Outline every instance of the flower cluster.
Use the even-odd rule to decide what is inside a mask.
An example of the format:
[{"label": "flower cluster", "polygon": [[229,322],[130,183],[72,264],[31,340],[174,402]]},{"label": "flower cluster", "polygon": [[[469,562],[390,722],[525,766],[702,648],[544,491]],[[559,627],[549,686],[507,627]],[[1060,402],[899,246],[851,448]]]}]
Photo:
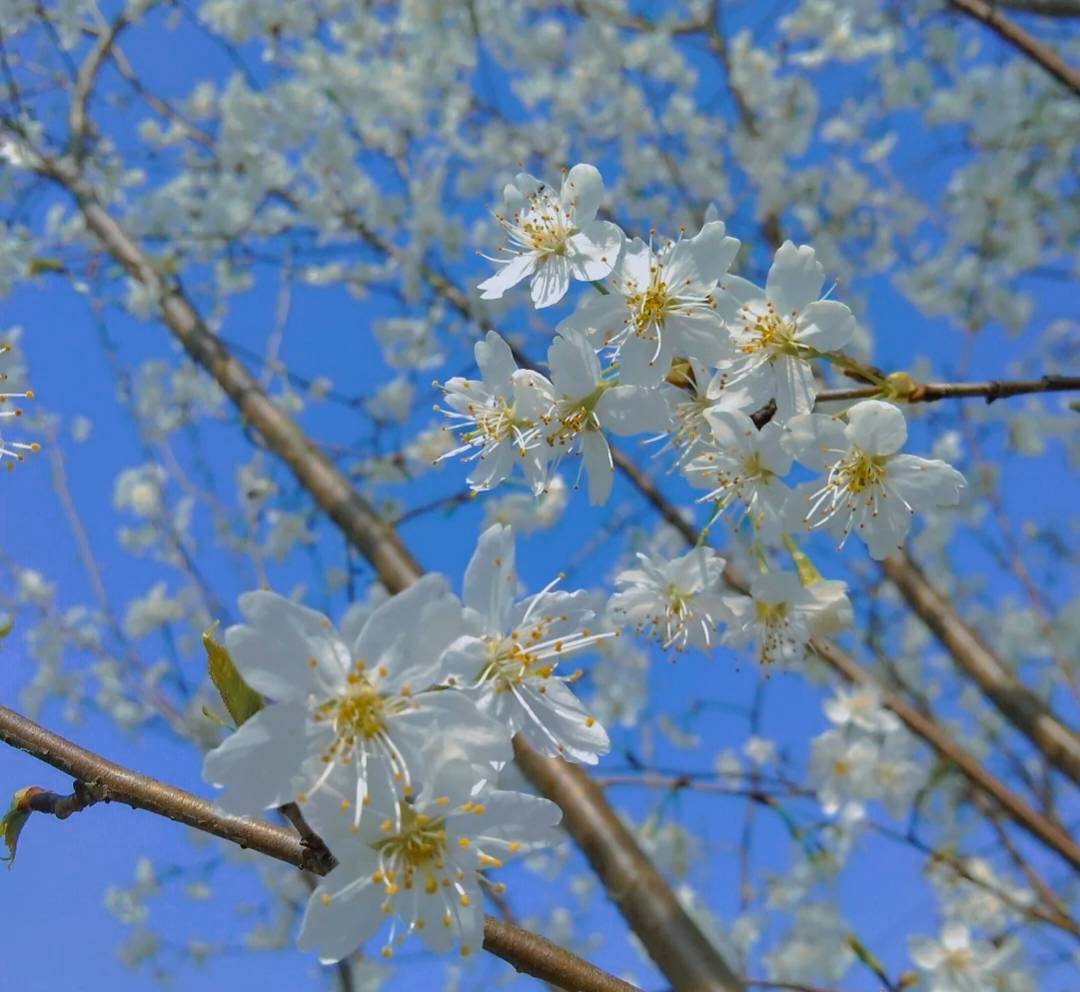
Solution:
[{"label": "flower cluster", "polygon": [[504,858],[552,841],[559,810],[547,800],[496,788],[499,770],[511,757],[511,735],[518,733],[543,754],[592,763],[609,748],[607,734],[570,689],[582,672],[559,669],[562,662],[615,633],[590,629],[596,614],[586,593],[546,589],[518,601],[512,529],[498,524],[485,531],[465,575],[462,601],[452,594],[442,576],[429,574],[337,632],[327,617],[266,590],[244,594],[239,603],[246,622],[227,629],[225,646],[244,679],[267,703],[206,757],[203,776],[222,789],[217,801],[241,816],[295,801],[312,827],[328,842],[339,863],[311,899],[300,941],[327,960],[340,960],[392,918],[384,954],[408,934],[417,931],[431,950],[445,951],[456,941],[463,956],[481,945],[483,919],[479,886],[489,882],[481,872],[500,867]]},{"label": "flower cluster", "polygon": [[[569,172],[558,197],[534,177],[521,175],[504,193],[511,220],[498,216],[509,235],[514,257],[480,287],[493,299],[529,275],[537,308],[561,300],[572,276],[598,289],[561,322],[547,352],[546,374],[531,367],[493,330],[474,349],[482,379],[453,378],[444,385],[445,408],[460,443],[443,457],[461,456],[475,464],[467,480],[474,491],[490,491],[519,469],[529,487],[540,498],[564,459],[575,455],[587,477],[590,503],[604,504],[613,489],[614,463],[607,435],[666,438],[673,465],[718,513],[736,506],[735,524],[750,530],[762,568],[747,596],[728,596],[722,579],[726,562],[706,547],[671,561],[639,555],[640,565],[619,574],[611,611],[668,647],[754,644],[761,661],[795,660],[812,637],[842,629],[852,613],[842,585],[775,570],[769,551],[793,550],[794,536],[824,529],[842,545],[855,532],[875,560],[901,551],[915,512],[958,504],[964,477],[944,462],[901,453],[908,433],[903,412],[893,403],[869,397],[832,416],[814,412],[820,366],[861,367],[841,350],[853,341],[857,322],[847,305],[824,296],[825,272],[811,247],[785,242],[777,252],[762,288],[729,272],[740,246],[712,216],[696,235],[659,243],[629,238],[616,226],[593,219],[604,195],[599,173],[592,166],[577,165]],[[794,487],[785,482],[797,465],[818,478]]]}]

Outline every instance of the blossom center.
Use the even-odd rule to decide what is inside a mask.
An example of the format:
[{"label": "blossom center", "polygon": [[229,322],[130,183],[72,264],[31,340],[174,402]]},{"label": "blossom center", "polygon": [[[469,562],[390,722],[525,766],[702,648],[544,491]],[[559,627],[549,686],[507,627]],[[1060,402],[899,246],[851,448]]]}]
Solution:
[{"label": "blossom center", "polygon": [[389,895],[396,894],[399,877],[405,889],[412,889],[417,872],[424,879],[425,889],[429,894],[436,893],[441,883],[435,872],[442,872],[445,867],[446,837],[445,820],[432,818],[417,811],[408,802],[400,802],[398,809],[399,823],[395,826],[389,819],[383,823],[384,830],[394,832],[372,843],[372,847],[380,857],[380,869],[375,879],[384,884]]},{"label": "blossom center", "polygon": [[867,489],[881,485],[886,476],[886,457],[877,455],[869,455],[856,448],[850,456],[839,463],[834,471],[837,481],[841,487],[851,493],[858,494]]},{"label": "blossom center", "polygon": [[557,197],[549,189],[545,188],[529,197],[529,208],[523,212],[515,213],[509,221],[502,221],[510,238],[518,247],[544,255],[562,255],[566,253],[568,240],[575,232],[576,228]]},{"label": "blossom center", "polygon": [[794,321],[785,318],[780,315],[771,301],[767,301],[764,313],[743,307],[744,332],[737,346],[741,352],[748,355],[761,352],[785,353],[793,351],[797,347],[794,338],[796,327]]}]

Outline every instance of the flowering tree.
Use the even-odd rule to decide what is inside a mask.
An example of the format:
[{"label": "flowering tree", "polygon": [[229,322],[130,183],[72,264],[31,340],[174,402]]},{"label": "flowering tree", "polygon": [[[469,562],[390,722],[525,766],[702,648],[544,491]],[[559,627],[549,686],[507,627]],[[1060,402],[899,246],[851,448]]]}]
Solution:
[{"label": "flowering tree", "polygon": [[[93,819],[133,843],[147,815],[101,808],[48,834],[43,823],[113,801],[192,828],[190,845],[131,853],[135,883],[64,873],[69,897],[110,880],[105,906],[129,929],[119,955],[139,975],[221,974],[242,949],[247,977],[298,962],[313,988],[483,987],[538,979],[565,990],[926,989],[937,992],[1074,988],[1078,951],[1080,734],[1074,478],[1080,451],[1075,283],[1080,226],[1080,4],[1067,0],[793,0],[787,4],[587,2],[49,2],[0,4],[0,288],[13,312],[0,327],[0,461],[14,472],[0,493],[0,635],[6,662],[0,740],[69,776],[14,781],[1,827],[22,906],[60,881],[55,859]],[[27,909],[4,923],[29,947],[50,924]],[[95,942],[88,930],[63,936],[81,957]],[[185,901],[206,917],[170,925]],[[214,916],[214,905],[239,903],[246,917]],[[28,774],[5,748],[4,776]],[[33,992],[41,966],[11,980]]]}]

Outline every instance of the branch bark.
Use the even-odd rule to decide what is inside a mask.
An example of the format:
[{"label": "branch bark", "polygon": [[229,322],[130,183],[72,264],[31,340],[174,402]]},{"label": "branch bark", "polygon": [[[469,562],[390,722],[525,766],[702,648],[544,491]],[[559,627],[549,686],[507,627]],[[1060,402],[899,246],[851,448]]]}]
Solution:
[{"label": "branch bark", "polygon": [[953,8],[984,24],[1004,41],[1025,55],[1056,79],[1076,96],[1080,96],[1080,73],[1065,62],[1053,51],[1036,39],[1024,29],[995,9],[995,5],[984,0],[949,0]]},{"label": "branch bark", "polygon": [[[318,875],[325,875],[334,863],[292,831],[263,822],[224,814],[208,801],[117,764],[83,748],[7,708],[0,705],[0,740],[74,777],[75,787],[71,797],[43,791],[30,798],[30,809],[64,818],[99,802],[115,802],[156,814]],[[485,918],[484,947],[517,970],[569,990],[584,992],[640,992],[636,987],[597,968],[540,936],[489,916]]]},{"label": "branch bark", "polygon": [[934,634],[963,673],[976,683],[1004,717],[1029,739],[1048,762],[1076,783],[1080,785],[1080,737],[1054,714],[1046,703],[1024,686],[974,630],[958,615],[950,603],[905,553],[881,562],[881,570],[897,588],[911,608]]},{"label": "branch bark", "polygon": [[[73,195],[88,228],[113,258],[158,300],[163,321],[191,358],[211,375],[269,447],[287,465],[302,486],[372,566],[390,592],[400,591],[422,576],[422,570],[395,533],[288,416],[274,405],[259,385],[208,328],[177,282],[166,281],[112,215],[102,207],[94,191],[69,159],[45,160],[39,171]],[[741,992],[742,983],[687,913],[631,835],[622,827],[613,809],[581,769],[559,760],[545,764],[543,793],[561,807],[568,831],[583,850],[650,956],[678,992]],[[529,749],[518,744],[518,759],[538,769],[542,758],[529,763]],[[598,834],[620,849],[602,853],[595,844]],[[662,912],[631,905],[640,901],[664,908]]]}]

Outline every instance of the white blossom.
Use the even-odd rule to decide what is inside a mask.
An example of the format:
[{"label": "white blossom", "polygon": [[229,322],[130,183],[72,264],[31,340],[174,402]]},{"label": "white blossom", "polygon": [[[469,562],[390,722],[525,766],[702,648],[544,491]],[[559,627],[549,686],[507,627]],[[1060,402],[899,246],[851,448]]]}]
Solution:
[{"label": "white blossom", "polygon": [[781,479],[791,470],[792,457],[781,444],[782,428],[771,420],[759,430],[749,416],[741,412],[710,409],[703,414],[711,433],[711,442],[702,442],[699,454],[684,466],[683,471],[691,485],[711,490],[701,499],[714,501],[724,508],[738,502],[757,533],[767,541],[776,541],[785,526],[790,491]]},{"label": "white blossom", "polygon": [[563,659],[615,634],[595,629],[596,616],[591,597],[583,592],[552,591],[553,584],[522,601],[515,602],[517,587],[513,531],[497,524],[483,532],[465,574],[463,597],[465,632],[447,650],[443,658],[448,684],[461,688],[478,708],[512,733],[520,732],[524,740],[542,753],[593,764],[610,747],[606,731],[568,688],[582,675],[580,668],[568,674],[558,671]]},{"label": "white blossom", "polygon": [[844,542],[854,529],[874,559],[882,559],[902,549],[914,512],[957,505],[965,477],[944,462],[899,453],[908,433],[903,413],[890,403],[867,399],[848,409],[846,426],[836,418],[815,414],[802,415],[789,421],[785,438],[790,450],[806,467],[826,473],[823,482],[807,483],[797,489],[793,504],[805,507],[804,523],[813,527],[825,525]]},{"label": "white blossom", "polygon": [[569,329],[581,331],[597,349],[610,348],[616,350],[621,384],[655,386],[667,376],[673,358],[684,354],[708,363],[722,355],[727,334],[716,316],[718,281],[725,275],[738,249],[739,241],[726,235],[724,223],[712,220],[692,238],[669,242],[658,250],[637,238],[626,246],[610,280],[610,292],[588,300],[560,326],[560,334]]},{"label": "white blossom", "polygon": [[228,628],[224,642],[241,676],[270,702],[205,757],[204,778],[224,788],[217,801],[234,812],[249,813],[295,800],[311,807],[316,817],[332,792],[345,798],[332,811],[352,828],[359,826],[367,793],[375,783],[406,797],[426,773],[425,747],[436,737],[453,734],[477,764],[503,761],[509,757],[509,733],[503,728],[482,717],[462,694],[437,689],[442,680],[441,653],[461,629],[461,608],[441,577],[430,574],[374,609],[352,643],[346,644],[325,616],[268,591],[242,595],[239,605],[247,623]]},{"label": "white blossom", "polygon": [[730,616],[723,639],[724,643],[733,646],[753,645],[756,656],[763,664],[786,663],[799,660],[805,655],[810,637],[834,633],[851,623],[852,613],[843,582],[819,580],[805,587],[796,573],[772,571],[752,576],[749,596],[725,596],[724,601]]},{"label": "white blossom", "polygon": [[[485,789],[466,762],[450,760],[439,763],[413,801],[406,801],[396,791],[377,790],[372,793],[369,811],[356,831],[347,834],[329,833],[328,840],[339,863],[311,895],[298,939],[301,948],[317,950],[322,961],[329,963],[346,957],[391,921],[381,952],[386,957],[409,935],[415,933],[431,951],[444,954],[456,943],[463,957],[482,947],[484,921],[482,883],[503,891],[482,874],[502,867],[504,859],[558,842],[559,808],[547,800],[515,792]],[[333,796],[348,803],[347,793]]]},{"label": "white blossom", "polygon": [[496,215],[509,238],[508,259],[494,259],[502,266],[497,273],[479,285],[484,299],[500,299],[506,291],[524,279],[529,277],[532,300],[537,309],[553,305],[566,295],[571,278],[588,282],[604,278],[611,272],[618,259],[624,236],[615,224],[594,219],[603,197],[603,184],[599,171],[593,165],[577,164],[565,175],[559,196],[549,187],[528,174],[521,174],[503,189],[506,215]]},{"label": "white blossom", "polygon": [[552,406],[551,388],[542,375],[518,368],[510,348],[496,332],[490,330],[485,339],[476,343],[475,356],[483,377],[480,381],[454,377],[444,387],[445,411],[454,423],[450,429],[460,431],[460,445],[440,456],[439,461],[464,453],[477,464],[468,477],[469,485],[476,491],[490,490],[506,479],[516,465],[520,465],[531,488],[536,492],[542,489],[547,455],[542,442],[540,420]]},{"label": "white blossom", "polygon": [[945,925],[938,938],[915,936],[908,938],[908,949],[912,960],[923,973],[927,981],[927,992],[986,992],[991,989],[1007,989],[1013,992],[1035,988],[1027,976],[1013,971],[1012,960],[1020,950],[1016,940],[1008,939],[997,945],[973,937],[968,927],[961,923],[952,922]]},{"label": "white blossom", "polygon": [[781,422],[812,410],[815,393],[813,374],[809,359],[820,353],[837,351],[849,343],[855,331],[855,320],[848,307],[838,302],[819,299],[825,273],[812,248],[787,241],[778,250],[763,290],[738,277],[729,277],[724,284],[724,292],[718,296],[718,310],[730,334],[730,346],[720,366],[728,384],[744,388],[759,406],[775,399],[777,418]]},{"label": "white blossom", "polygon": [[639,568],[624,570],[615,579],[618,590],[608,603],[612,616],[634,626],[639,634],[656,638],[665,648],[674,646],[678,651],[690,646],[703,650],[715,644],[717,625],[729,616],[721,591],[725,561],[710,548],[700,547],[670,561],[638,553]]}]

